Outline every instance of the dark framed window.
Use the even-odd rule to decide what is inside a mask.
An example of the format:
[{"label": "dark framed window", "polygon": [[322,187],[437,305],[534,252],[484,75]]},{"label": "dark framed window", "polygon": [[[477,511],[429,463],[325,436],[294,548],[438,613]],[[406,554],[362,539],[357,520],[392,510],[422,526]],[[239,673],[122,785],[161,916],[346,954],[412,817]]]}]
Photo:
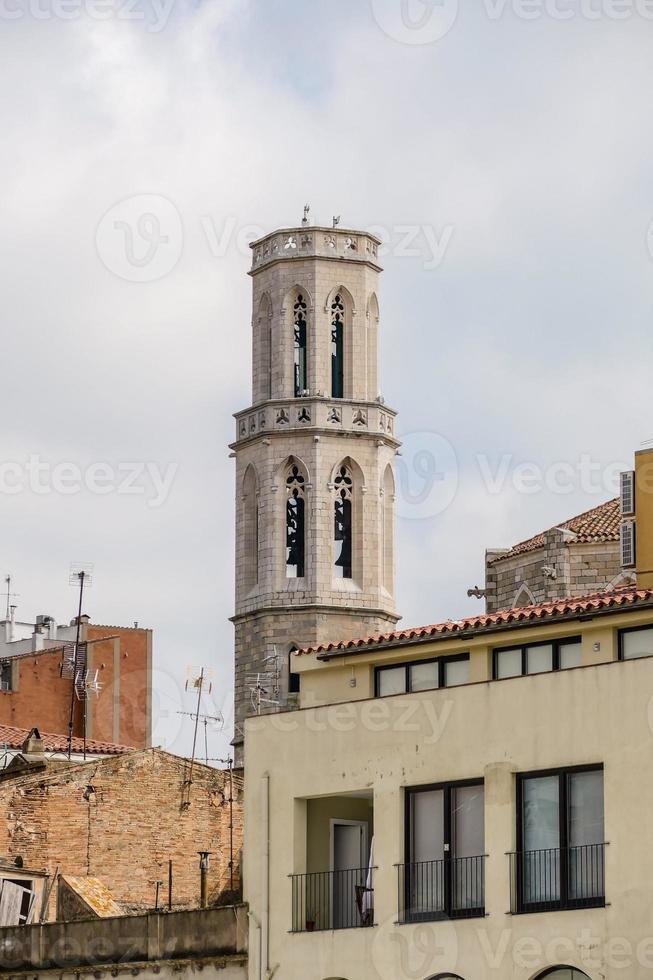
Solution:
[{"label": "dark framed window", "polygon": [[581,637],[575,636],[557,640],[499,648],[493,651],[493,679],[502,679],[530,674],[542,673],[572,668],[581,665],[582,657]]},{"label": "dark framed window", "polygon": [[337,294],[331,306],[331,349],[332,371],[332,397],[341,399],[344,395],[344,327],[345,309],[342,296]]},{"label": "dark framed window", "polygon": [[12,665],[10,660],[5,660],[0,663],[0,690],[5,691],[12,691]]},{"label": "dark framed window", "polygon": [[400,918],[404,922],[457,917],[471,917],[484,915],[484,780],[469,780],[407,789],[405,799],[405,864],[400,867]]},{"label": "dark framed window", "polygon": [[619,659],[623,660],[636,659],[653,656],[653,626],[642,626],[623,629],[619,631]]},{"label": "dark framed window", "polygon": [[308,387],[307,364],[307,348],[308,344],[307,331],[307,304],[303,294],[299,293],[294,304],[293,328],[294,334],[294,397],[301,397]]},{"label": "dark framed window", "polygon": [[437,658],[430,660],[410,662],[402,664],[375,667],[375,696],[380,697],[431,690],[465,684],[469,682],[469,652],[457,655]]},{"label": "dark framed window", "polygon": [[532,912],[601,906],[605,904],[603,765],[519,774],[517,782],[517,851],[513,858],[513,912]]}]

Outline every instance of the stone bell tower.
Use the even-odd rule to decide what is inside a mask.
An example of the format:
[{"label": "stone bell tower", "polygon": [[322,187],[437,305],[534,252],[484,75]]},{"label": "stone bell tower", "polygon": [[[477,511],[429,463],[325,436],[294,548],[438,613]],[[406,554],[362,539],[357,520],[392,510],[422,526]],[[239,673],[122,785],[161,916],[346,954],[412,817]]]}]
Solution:
[{"label": "stone bell tower", "polygon": [[252,244],[253,348],[252,406],[236,415],[237,435],[232,447],[236,461],[235,738],[236,760],[242,762],[244,718],[252,712],[251,676],[258,671],[271,672],[272,657],[277,656],[279,685],[275,698],[283,707],[293,703],[299,678],[290,674],[290,652],[297,647],[374,634],[393,628],[398,618],[394,598],[394,458],[399,444],[395,437],[395,413],[379,398],[378,371],[379,298],[378,239],[368,233],[306,225],[277,231]]}]

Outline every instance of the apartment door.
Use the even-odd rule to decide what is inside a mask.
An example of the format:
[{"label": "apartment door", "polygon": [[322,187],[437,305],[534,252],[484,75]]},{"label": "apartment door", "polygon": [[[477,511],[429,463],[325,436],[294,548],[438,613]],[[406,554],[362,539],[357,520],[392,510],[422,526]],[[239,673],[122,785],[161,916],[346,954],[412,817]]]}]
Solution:
[{"label": "apartment door", "polygon": [[368,858],[368,827],[367,822],[341,820],[333,820],[331,825],[332,908],[331,913],[332,929],[353,928],[360,925],[356,899],[356,887],[365,884]]}]

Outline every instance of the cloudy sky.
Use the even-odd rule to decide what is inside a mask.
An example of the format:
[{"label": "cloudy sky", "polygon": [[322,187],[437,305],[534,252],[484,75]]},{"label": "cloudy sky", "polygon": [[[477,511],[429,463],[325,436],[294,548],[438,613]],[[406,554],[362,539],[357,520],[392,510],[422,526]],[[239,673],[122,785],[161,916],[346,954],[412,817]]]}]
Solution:
[{"label": "cloudy sky", "polygon": [[[183,752],[191,737],[175,712],[187,705],[181,689],[187,664],[213,667],[215,704],[229,706],[232,682],[233,512],[232,412],[250,404],[250,321],[247,241],[259,233],[299,222],[306,201],[315,221],[376,229],[386,241],[382,298],[383,394],[398,411],[406,446],[399,471],[398,594],[405,625],[432,622],[482,609],[465,591],[482,580],[484,547],[509,544],[613,496],[615,473],[652,434],[651,393],[653,270],[653,128],[651,124],[653,5],[646,0],[482,0],[457,4],[449,0],[138,0],[0,0],[0,95],[4,136],[0,148],[3,357],[0,493],[3,571],[13,574],[22,618],[48,612],[63,620],[75,614],[68,574],[70,561],[94,562],[95,580],[86,607],[95,622],[147,625],[156,631],[156,741]],[[219,756],[228,739],[214,732],[210,750]]]}]

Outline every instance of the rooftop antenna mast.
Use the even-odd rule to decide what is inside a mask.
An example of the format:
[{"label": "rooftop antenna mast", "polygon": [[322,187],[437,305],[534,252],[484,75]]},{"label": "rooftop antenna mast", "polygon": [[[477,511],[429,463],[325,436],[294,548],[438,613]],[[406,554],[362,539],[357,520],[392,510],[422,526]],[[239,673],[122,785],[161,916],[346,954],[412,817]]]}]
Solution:
[{"label": "rooftop antenna mast", "polygon": [[208,736],[207,732],[209,723],[214,724],[218,729],[222,728],[224,721],[222,715],[214,715],[204,714],[200,712],[202,694],[208,680],[207,694],[212,692],[212,671],[202,666],[199,670],[199,674],[192,675],[194,668],[190,668],[191,675],[186,681],[185,690],[197,690],[197,703],[195,712],[178,711],[178,714],[192,718],[194,722],[194,729],[192,751],[188,776],[184,781],[182,795],[182,808],[190,807],[190,800],[197,743],[198,728],[201,719],[204,726],[205,748],[205,757],[208,763]]},{"label": "rooftop antenna mast", "polygon": [[280,705],[280,666],[276,646],[274,646],[272,655],[265,658],[263,662],[263,670],[249,675],[251,701],[253,710],[257,715],[261,715],[264,708]]},{"label": "rooftop antenna mast", "polygon": [[229,776],[229,797],[228,801],[230,817],[230,859],[229,863],[230,875],[230,890],[233,894],[234,888],[234,854],[233,833],[234,829],[233,816],[233,772],[234,760],[232,756],[228,755],[227,759],[222,759],[216,760],[228,766]]},{"label": "rooftop antenna mast", "polygon": [[83,732],[84,744],[84,759],[86,757],[87,710],[86,687],[87,662],[85,645],[80,645],[80,639],[82,608],[84,589],[91,586],[93,574],[93,565],[73,563],[70,567],[69,584],[79,588],[79,597],[78,612],[76,624],[76,635],[73,659],[73,674],[68,731],[68,759],[70,760],[72,753],[74,710],[75,698],[84,699],[84,728]]},{"label": "rooftop antenna mast", "polygon": [[10,574],[5,575],[6,593],[6,619],[9,620],[11,615],[11,598],[16,598],[19,594],[11,592],[12,579]]}]

